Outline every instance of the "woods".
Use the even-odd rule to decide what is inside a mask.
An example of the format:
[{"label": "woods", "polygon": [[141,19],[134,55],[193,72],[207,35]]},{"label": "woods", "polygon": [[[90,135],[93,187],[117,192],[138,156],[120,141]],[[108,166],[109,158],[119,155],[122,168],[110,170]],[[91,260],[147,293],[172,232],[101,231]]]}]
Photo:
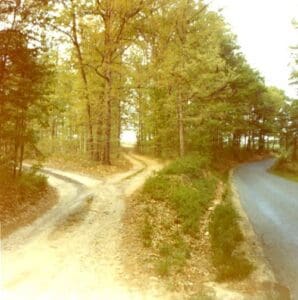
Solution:
[{"label": "woods", "polygon": [[[254,48],[254,55],[261,61],[259,68],[243,42],[243,34],[225,11],[215,7],[226,6],[222,0],[0,0],[0,230],[3,297],[11,299],[240,299],[290,299],[290,293],[298,297],[297,234],[298,205],[298,97],[291,96],[287,82],[298,86],[298,44],[288,49],[289,60],[286,64],[280,45],[288,43],[279,33],[287,34],[291,25],[287,10],[295,6],[290,0],[268,6],[258,1],[226,1],[245,31],[244,40]],[[266,74],[266,66],[278,77]],[[289,74],[279,74],[278,67]],[[294,20],[293,25],[297,33],[298,25]]]},{"label": "woods", "polygon": [[119,156],[121,144],[121,133],[130,128],[137,136],[137,149],[140,153],[172,158],[196,151],[212,155],[228,152],[234,155],[242,151],[284,150],[291,153],[292,159],[297,159],[297,102],[287,98],[284,92],[274,87],[268,87],[260,74],[248,64],[237,43],[236,38],[219,12],[214,11],[203,1],[144,0],[82,1],[71,0],[55,1],[6,1],[1,3],[1,89],[1,164],[9,164],[13,174],[22,170],[22,162],[28,145],[28,156],[55,153],[73,153],[85,156],[94,161],[109,165]]},{"label": "woods", "polygon": [[[22,163],[24,159],[25,151],[25,146],[30,147],[32,153],[38,152],[36,146],[38,127],[43,123],[48,112],[47,110],[48,102],[47,96],[49,95],[48,82],[50,72],[46,60],[40,56],[40,51],[42,44],[37,41],[32,39],[33,29],[28,30],[28,19],[36,17],[34,9],[34,5],[25,5],[21,6],[20,2],[8,1],[0,5],[0,18],[5,24],[0,32],[0,113],[0,150],[1,166],[10,170],[14,177],[22,172]],[[10,24],[5,21],[11,20]]]}]

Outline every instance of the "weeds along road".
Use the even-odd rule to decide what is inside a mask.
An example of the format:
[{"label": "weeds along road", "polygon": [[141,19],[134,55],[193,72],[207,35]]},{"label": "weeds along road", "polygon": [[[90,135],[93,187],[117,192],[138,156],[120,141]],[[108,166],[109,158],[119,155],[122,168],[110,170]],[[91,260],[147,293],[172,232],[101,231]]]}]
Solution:
[{"label": "weeds along road", "polygon": [[263,244],[265,254],[272,266],[279,281],[290,289],[293,299],[298,299],[298,183],[293,182],[271,174],[266,171],[275,161],[271,159],[259,162],[244,164],[237,168],[234,174],[234,181],[239,193],[242,204],[256,232]]},{"label": "weeds along road", "polygon": [[98,180],[84,176],[52,169],[44,169],[49,176],[49,183],[56,187],[60,195],[58,203],[50,210],[30,225],[20,229],[2,241],[1,266],[1,291],[0,298],[5,300],[15,299],[19,300],[50,299],[64,300],[71,299],[141,299],[167,299],[160,287],[148,287],[148,291],[141,291],[135,290],[128,286],[121,280],[125,275],[121,261],[121,220],[125,205],[124,199],[143,184],[144,180],[154,171],[161,167],[158,163],[144,158],[136,158],[130,155],[128,158],[134,166],[129,172],[118,174]]}]

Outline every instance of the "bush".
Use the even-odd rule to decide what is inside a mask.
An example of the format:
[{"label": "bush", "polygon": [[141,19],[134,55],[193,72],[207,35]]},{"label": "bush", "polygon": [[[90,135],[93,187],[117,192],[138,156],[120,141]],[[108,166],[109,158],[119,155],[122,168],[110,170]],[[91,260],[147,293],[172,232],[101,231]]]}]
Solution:
[{"label": "bush", "polygon": [[184,157],[177,160],[173,162],[168,166],[161,172],[162,174],[171,175],[181,175],[183,174],[188,176],[191,178],[198,178],[202,177],[202,171],[208,167],[209,163],[210,163],[208,158],[199,156],[200,155],[190,155],[185,157]]},{"label": "bush", "polygon": [[170,192],[172,187],[172,184],[170,180],[165,176],[161,174],[157,174],[157,175],[151,177],[147,179],[145,183],[143,188],[143,192],[151,197],[156,200],[165,200],[170,196]]},{"label": "bush", "polygon": [[[186,157],[175,161],[159,173],[147,180],[144,185],[143,192],[155,200],[166,201],[177,211],[177,214],[183,226],[184,231],[191,234],[196,234],[198,231],[199,222],[209,203],[214,196],[217,180],[210,173],[209,176],[198,176],[203,174],[204,170],[201,168],[207,164],[206,160],[199,157],[195,159],[195,162],[192,161],[193,157]],[[191,176],[192,180],[188,177]]]},{"label": "bush", "polygon": [[27,172],[23,172],[23,174],[19,177],[17,181],[17,185],[20,191],[26,193],[26,192],[30,192],[32,193],[45,190],[47,186],[47,179],[45,176],[37,174],[31,171]]},{"label": "bush", "polygon": [[164,242],[159,245],[159,250],[160,258],[156,264],[156,271],[160,276],[164,276],[169,275],[170,271],[180,272],[185,265],[188,258],[190,258],[190,251],[188,246],[183,239],[179,233],[174,233],[169,242]]},{"label": "bush", "polygon": [[211,239],[212,259],[213,265],[216,267],[218,280],[231,280],[236,279],[240,280],[248,276],[253,269],[252,264],[248,261],[243,253],[237,252],[238,247],[243,238],[238,222],[238,216],[230,200],[228,198],[230,193],[226,193],[223,203],[217,206],[211,218],[209,225],[209,230]]},{"label": "bush", "polygon": [[174,188],[170,199],[173,205],[177,211],[178,215],[182,220],[183,228],[185,232],[191,233],[195,234],[198,230],[199,221],[204,211],[204,201],[202,201],[200,192],[196,189],[192,187],[188,186],[179,185]]},{"label": "bush", "polygon": [[269,171],[274,174],[280,176],[284,177],[289,180],[298,181],[298,161],[291,161],[289,154],[285,152],[278,158],[270,169]]},{"label": "bush", "polygon": [[[201,218],[205,214],[210,202],[214,199],[215,191],[219,180],[213,168],[212,172],[205,169],[209,162],[197,156],[194,162],[193,158],[187,157],[173,162],[163,170],[147,180],[144,187],[143,195],[160,201],[164,201],[170,205],[176,212],[177,216],[177,222],[182,225],[183,232],[191,235],[195,237],[199,232],[199,226]],[[217,276],[218,280],[240,280],[245,278],[252,272],[253,268],[252,264],[247,259],[244,253],[239,253],[239,247],[244,238],[241,231],[238,221],[238,216],[231,202],[231,192],[229,188],[224,192],[222,203],[216,207],[210,218],[209,227],[211,246],[211,252],[212,262],[217,271]],[[166,276],[172,271],[179,272],[185,264],[190,255],[189,246],[184,241],[178,232],[176,235],[166,239],[158,248],[160,258],[156,264],[156,270],[159,275]],[[150,224],[145,220],[142,234],[145,246],[151,246],[152,237],[154,229],[154,223]]]}]

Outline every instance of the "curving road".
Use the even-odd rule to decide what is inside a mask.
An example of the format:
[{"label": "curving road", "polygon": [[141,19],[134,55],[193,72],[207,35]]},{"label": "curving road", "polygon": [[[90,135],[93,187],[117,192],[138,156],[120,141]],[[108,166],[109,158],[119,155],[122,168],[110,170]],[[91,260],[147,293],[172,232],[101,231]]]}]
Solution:
[{"label": "curving road", "polygon": [[255,231],[260,238],[263,244],[265,254],[272,266],[279,281],[290,288],[293,299],[298,299],[298,183],[293,182],[271,174],[266,171],[273,164],[274,160],[270,159],[264,161],[252,163],[244,164],[237,168],[234,174],[234,181],[239,193],[242,204],[253,226]]}]

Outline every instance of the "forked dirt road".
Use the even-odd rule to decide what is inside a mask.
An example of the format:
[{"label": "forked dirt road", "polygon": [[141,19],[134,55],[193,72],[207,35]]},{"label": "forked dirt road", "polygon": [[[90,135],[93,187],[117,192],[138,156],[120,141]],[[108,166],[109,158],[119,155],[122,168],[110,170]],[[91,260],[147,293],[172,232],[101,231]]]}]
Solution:
[{"label": "forked dirt road", "polygon": [[60,198],[58,204],[30,225],[20,229],[2,241],[1,262],[1,299],[15,299],[20,300],[49,299],[62,300],[76,299],[167,299],[167,296],[162,288],[148,283],[148,290],[144,291],[136,290],[124,283],[125,273],[121,261],[121,220],[125,207],[124,199],[141,186],[147,177],[154,171],[159,169],[161,165],[148,159],[131,156],[127,157],[133,164],[133,168],[128,172],[97,180],[76,174],[46,168],[50,183],[57,188]]}]

